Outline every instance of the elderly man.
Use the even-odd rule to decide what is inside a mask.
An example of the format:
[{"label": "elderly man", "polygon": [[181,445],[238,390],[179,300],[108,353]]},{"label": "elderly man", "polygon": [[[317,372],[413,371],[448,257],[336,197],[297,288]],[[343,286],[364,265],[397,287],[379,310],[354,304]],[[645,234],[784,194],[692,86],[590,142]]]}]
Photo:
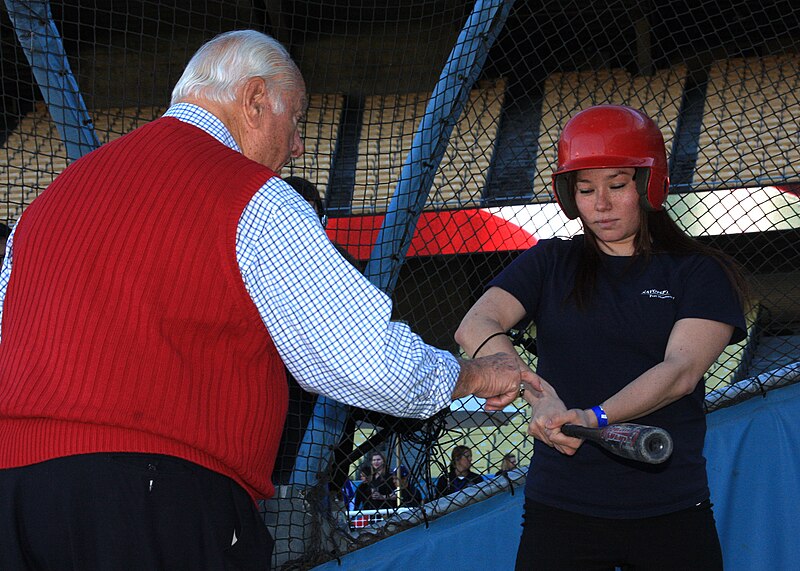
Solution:
[{"label": "elderly man", "polygon": [[311,207],[277,176],[286,162],[304,152],[298,128],[307,107],[304,81],[287,52],[270,37],[251,31],[226,32],[199,48],[173,91],[172,105],[164,116],[85,156],[68,167],[23,214],[9,241],[9,256],[0,275],[1,330],[0,359],[0,569],[207,569],[268,567],[272,543],[252,500],[273,494],[270,478],[287,405],[286,367],[306,389],[351,404],[399,416],[426,417],[469,393],[487,398],[489,408],[501,408],[515,398],[522,382],[536,385],[537,378],[512,356],[500,354],[464,362],[424,343],[407,326],[390,321],[391,302],[335,251]]}]

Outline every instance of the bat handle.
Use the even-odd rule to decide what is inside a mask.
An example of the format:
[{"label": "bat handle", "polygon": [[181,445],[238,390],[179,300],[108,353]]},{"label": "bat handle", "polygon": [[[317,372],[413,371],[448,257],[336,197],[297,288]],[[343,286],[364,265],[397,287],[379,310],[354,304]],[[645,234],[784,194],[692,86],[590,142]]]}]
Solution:
[{"label": "bat handle", "polygon": [[572,424],[564,424],[561,428],[561,432],[567,436],[578,438],[590,439],[596,436],[598,429],[591,428]]}]

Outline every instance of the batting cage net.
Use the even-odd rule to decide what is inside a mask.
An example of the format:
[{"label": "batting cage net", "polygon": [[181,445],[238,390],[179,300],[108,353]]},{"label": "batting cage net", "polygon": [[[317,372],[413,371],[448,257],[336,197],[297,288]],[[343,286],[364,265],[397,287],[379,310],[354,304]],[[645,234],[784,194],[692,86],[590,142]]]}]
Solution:
[{"label": "batting cage net", "polygon": [[[308,116],[303,126],[305,151],[281,173],[310,180],[322,196],[327,234],[369,279],[393,298],[395,319],[407,322],[426,342],[459,354],[453,331],[490,278],[539,239],[576,235],[581,225],[564,217],[550,190],[558,137],[566,121],[582,108],[601,103],[625,104],[642,110],[658,123],[668,147],[671,188],[667,201],[670,214],[689,234],[728,253],[744,267],[752,290],[747,339],[724,353],[705,378],[708,410],[798,380],[800,358],[800,4],[787,0],[604,1],[320,0],[156,0],[6,1],[0,14],[2,83],[0,114],[0,219],[12,227],[26,208],[72,160],[162,115],[172,88],[191,55],[204,42],[223,31],[250,28],[270,33],[287,47],[303,72],[309,92]],[[351,408],[292,387],[288,421],[275,471],[276,497],[262,504],[265,521],[277,541],[274,566],[286,569],[307,568],[500,491],[519,490],[533,445],[526,433],[528,412],[522,405],[489,414],[475,398],[459,401],[427,421],[403,419]],[[454,458],[470,454],[475,480],[456,493],[442,486]],[[512,331],[521,354],[536,366],[535,330]],[[76,234],[83,221],[72,220]]]}]

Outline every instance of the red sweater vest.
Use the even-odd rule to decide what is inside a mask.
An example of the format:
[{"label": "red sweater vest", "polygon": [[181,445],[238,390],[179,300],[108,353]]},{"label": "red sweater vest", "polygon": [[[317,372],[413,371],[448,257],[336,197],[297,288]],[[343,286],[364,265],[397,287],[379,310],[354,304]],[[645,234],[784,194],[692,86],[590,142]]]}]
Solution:
[{"label": "red sweater vest", "polygon": [[64,456],[97,452],[144,452],[177,456],[233,478],[255,498],[272,496],[271,474],[288,400],[283,364],[243,283],[234,248],[239,217],[252,196],[275,173],[225,146],[201,130],[173,118],[161,118],[99,149],[70,165],[24,212],[15,231],[12,273],[3,310],[0,350],[0,468],[22,466]]}]

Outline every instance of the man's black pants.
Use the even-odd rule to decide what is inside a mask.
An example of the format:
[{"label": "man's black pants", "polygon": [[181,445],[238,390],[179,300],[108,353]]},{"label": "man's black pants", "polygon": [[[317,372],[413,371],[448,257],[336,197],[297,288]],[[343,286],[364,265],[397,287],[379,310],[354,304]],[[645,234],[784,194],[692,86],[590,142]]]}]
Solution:
[{"label": "man's black pants", "polygon": [[19,468],[0,470],[0,570],[87,570],[100,571],[269,569],[273,542],[251,498],[243,488],[229,478],[189,462],[169,456],[121,453],[101,453],[66,457]]}]

